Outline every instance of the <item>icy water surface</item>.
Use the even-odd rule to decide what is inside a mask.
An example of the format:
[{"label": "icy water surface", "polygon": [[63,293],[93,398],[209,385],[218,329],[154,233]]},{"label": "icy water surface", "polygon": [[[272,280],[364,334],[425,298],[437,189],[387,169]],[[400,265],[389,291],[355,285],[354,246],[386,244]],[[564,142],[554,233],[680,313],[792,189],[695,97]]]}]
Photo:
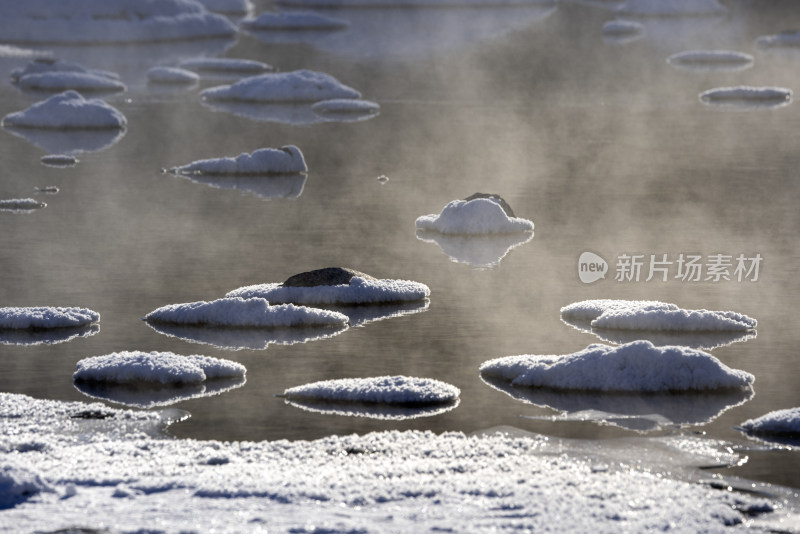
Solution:
[{"label": "icy water surface", "polygon": [[[352,17],[352,35],[283,39],[242,33],[237,42],[201,42],[175,48],[87,47],[54,50],[59,56],[120,73],[129,91],[106,98],[128,118],[126,130],[110,135],[24,137],[0,131],[1,198],[34,197],[48,205],[31,213],[0,212],[0,302],[5,306],[84,306],[102,314],[99,331],[80,332],[59,344],[10,337],[0,348],[0,390],[59,400],[87,400],[71,379],[78,360],[121,350],[154,350],[222,357],[247,366],[246,382],[214,396],[188,398],[171,406],[189,411],[192,417],[170,428],[176,436],[228,440],[306,439],[384,429],[481,430],[503,424],[553,436],[600,438],[647,434],[704,433],[742,448],[749,461],[725,473],[800,487],[800,459],[796,450],[772,450],[734,430],[735,425],[771,411],[800,405],[797,311],[798,157],[796,134],[800,127],[797,103],[744,109],[702,103],[698,95],[712,88],[742,85],[800,88],[800,50],[756,50],[755,38],[800,25],[800,8],[784,2],[768,10],[744,0],[729,3],[726,17],[644,20],[645,35],[628,43],[611,40],[602,30],[614,2],[563,2],[552,8],[427,11],[374,9],[334,12],[338,18]],[[480,380],[477,367],[490,358],[518,354],[566,354],[602,340],[562,323],[559,308],[589,298],[657,299],[689,308],[732,309],[758,319],[757,336],[710,349],[724,364],[756,375],[754,394],[624,397],[528,393],[521,400]],[[334,265],[348,266],[378,277],[416,280],[431,287],[430,305],[395,317],[318,335],[309,339],[247,335],[188,340],[155,330],[139,319],[165,304],[216,299],[243,285],[281,281],[298,272]],[[379,115],[367,119],[315,123],[306,112],[203,104],[198,91],[225,81],[209,80],[186,90],[158,90],[145,84],[147,68],[204,54],[260,60],[286,71],[305,68],[327,72],[381,105]],[[436,378],[461,388],[459,405],[429,417],[384,419],[324,414],[289,405],[275,394],[317,380],[387,374]],[[437,243],[415,233],[414,220],[477,192],[502,194],[518,216],[535,221],[535,237],[526,243]],[[310,171],[305,179],[270,178],[271,183],[212,183],[161,173],[163,168],[290,143],[301,148]],[[762,257],[758,276],[692,282],[675,278],[680,255]],[[684,49],[732,49],[755,55],[751,69],[677,69],[665,60]],[[578,257],[588,250],[607,260],[610,270],[605,279],[585,284],[578,278]],[[0,83],[0,115],[18,111],[43,98]],[[640,280],[614,280],[619,257],[644,255]],[[82,147],[76,166],[59,168],[41,164],[42,155]],[[668,261],[668,281],[647,280],[650,257]],[[0,67],[6,74],[27,60],[3,58]],[[56,195],[33,189],[58,186]],[[611,420],[598,412],[627,414]]]}]

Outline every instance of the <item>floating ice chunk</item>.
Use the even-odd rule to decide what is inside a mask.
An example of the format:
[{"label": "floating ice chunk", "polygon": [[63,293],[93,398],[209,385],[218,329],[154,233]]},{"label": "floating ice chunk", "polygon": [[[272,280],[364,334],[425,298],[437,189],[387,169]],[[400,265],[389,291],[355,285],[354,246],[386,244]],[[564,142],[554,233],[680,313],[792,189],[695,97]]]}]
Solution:
[{"label": "floating ice chunk", "polygon": [[6,43],[57,44],[93,44],[162,42],[233,37],[237,32],[236,26],[223,16],[210,13],[201,4],[186,0],[166,0],[152,1],[130,0],[84,0],[69,2],[55,2],[51,0],[30,0],[23,2],[0,2],[0,40]]},{"label": "floating ice chunk", "polygon": [[325,268],[293,276],[283,283],[274,283],[245,286],[229,292],[226,296],[250,298],[257,297],[265,298],[276,303],[315,304],[369,304],[417,301],[427,298],[431,293],[427,285],[407,280],[379,279],[349,269],[335,268]]},{"label": "floating ice chunk", "polygon": [[4,199],[0,200],[0,211],[8,211],[20,213],[29,213],[35,210],[41,209],[47,206],[47,204],[31,198],[26,198],[22,199]]},{"label": "floating ice chunk", "polygon": [[200,160],[189,164],[169,169],[169,173],[184,174],[228,175],[230,176],[245,175],[289,174],[306,173],[307,167],[303,155],[299,148],[293,145],[288,145],[279,149],[269,148],[258,149],[251,154],[243,153],[234,158],[230,157]]},{"label": "floating ice chunk", "polygon": [[201,355],[180,355],[169,352],[160,352],[122,351],[100,356],[86,358],[77,362],[77,369],[72,378],[77,382],[103,382],[117,384],[153,383],[158,384],[194,384],[213,379],[240,378],[244,376],[246,371],[244,366],[235,362]]},{"label": "floating ice chunk", "polygon": [[379,376],[381,377],[325,380],[296,387],[285,390],[283,395],[289,400],[318,400],[338,402],[372,403],[402,405],[426,405],[450,403],[456,401],[460,394],[460,390],[454,386],[434,379],[399,376]]},{"label": "floating ice chunk", "polygon": [[603,26],[604,39],[620,43],[630,42],[644,36],[644,26],[638,22],[626,20],[614,20],[606,22]]},{"label": "floating ice chunk", "polygon": [[58,186],[52,186],[36,187],[35,185],[34,190],[38,193],[52,195],[59,193],[60,190]]},{"label": "floating ice chunk", "polygon": [[628,0],[617,8],[617,12],[626,15],[669,17],[680,16],[711,16],[724,15],[728,10],[716,0]]},{"label": "floating ice chunk", "polygon": [[190,85],[199,82],[199,77],[196,73],[186,69],[174,67],[158,66],[150,68],[147,72],[147,78],[150,83],[161,84]]},{"label": "floating ice chunk", "polygon": [[526,232],[533,231],[535,225],[531,221],[516,217],[504,208],[502,199],[494,195],[482,197],[473,196],[468,199],[452,201],[445,206],[440,214],[432,214],[419,217],[416,221],[416,228],[422,230],[435,231],[446,234],[481,235]]},{"label": "floating ice chunk", "polygon": [[205,76],[212,76],[233,77],[237,78],[251,76],[255,76],[273,71],[275,69],[271,65],[258,61],[245,59],[231,58],[198,58],[185,61],[180,64],[180,68],[189,70]]},{"label": "floating ice chunk", "polygon": [[359,92],[341,83],[333,77],[324,73],[307,70],[300,70],[284,73],[271,73],[250,77],[233,84],[206,89],[201,94],[206,98],[212,100],[229,100],[249,102],[271,103],[282,102],[317,102],[323,100],[346,98],[356,99],[362,97]]},{"label": "floating ice chunk", "polygon": [[72,89],[84,93],[90,92],[105,93],[121,92],[127,89],[124,83],[114,79],[89,73],[75,72],[60,72],[52,71],[25,75],[20,78],[17,83],[20,88],[25,90],[59,92]]},{"label": "floating ice chunk", "polygon": [[237,327],[280,327],[340,325],[348,323],[347,316],[340,313],[290,304],[272,305],[263,298],[252,297],[248,298],[230,297],[208,302],[202,301],[190,303],[169,305],[156,309],[143,317],[147,322],[160,323]]},{"label": "floating ice chunk", "polygon": [[793,48],[800,47],[800,30],[793,30],[776,34],[760,36],[756,40],[756,46],[763,49],[774,48]]},{"label": "floating ice chunk", "polygon": [[96,77],[105,78],[109,80],[119,81],[119,76],[115,73],[109,71],[94,69],[89,69],[77,63],[49,58],[39,58],[27,64],[24,68],[13,70],[10,75],[12,82],[17,83],[23,78],[29,75],[35,74],[54,73],[88,74]]},{"label": "floating ice chunk", "polygon": [[315,12],[264,12],[254,18],[245,19],[240,22],[243,28],[250,30],[296,31],[323,30],[337,30],[346,29],[349,25],[348,21],[319,14]]},{"label": "floating ice chunk", "polygon": [[25,110],[7,115],[2,119],[2,127],[17,127],[47,129],[123,129],[126,125],[126,118],[118,110],[99,99],[86,99],[77,92],[73,91],[66,91],[34,104]]},{"label": "floating ice chunk", "polygon": [[0,509],[5,509],[13,507],[43,492],[54,492],[55,490],[50,485],[43,481],[39,475],[34,472],[22,467],[7,464],[0,467]]},{"label": "floating ice chunk", "polygon": [[202,4],[210,11],[212,12],[234,17],[244,17],[251,13],[253,9],[253,5],[251,0],[197,0]]},{"label": "floating ice chunk", "polygon": [[592,345],[583,350],[567,355],[526,355],[505,357],[488,361],[481,365],[480,371],[485,377],[505,379],[515,386],[540,387],[564,390],[635,392],[696,391],[744,388],[749,387],[755,380],[754,376],[743,371],[731,369],[711,355],[699,350],[678,346],[657,347],[648,341],[637,341],[617,347],[598,344]]},{"label": "floating ice chunk", "polygon": [[365,120],[373,117],[378,114],[380,107],[377,103],[365,100],[351,99],[339,99],[323,100],[312,105],[313,110],[324,117],[340,121],[352,121]]},{"label": "floating ice chunk", "polygon": [[704,104],[719,105],[740,108],[773,108],[786,106],[792,102],[793,93],[791,89],[776,87],[736,86],[711,89],[700,94],[699,98]]},{"label": "floating ice chunk", "polygon": [[85,308],[69,307],[6,307],[0,309],[0,329],[41,329],[75,327],[97,323],[100,319],[100,315],[96,312]]},{"label": "floating ice chunk", "polygon": [[50,154],[41,157],[40,160],[43,165],[54,167],[70,167],[75,166],[78,162],[77,158],[68,154]]},{"label": "floating ice chunk", "polygon": [[755,59],[752,55],[740,52],[727,50],[691,50],[671,55],[667,59],[668,63],[676,67],[690,70],[719,71],[735,71],[747,69],[753,65]]},{"label": "floating ice chunk", "polygon": [[637,301],[600,299],[583,301],[571,304],[561,309],[562,319],[571,324],[589,321],[592,328],[633,330],[701,332],[746,332],[754,330],[758,321],[745,315],[731,311],[688,310],[679,308],[678,305],[656,301]]},{"label": "floating ice chunk", "polygon": [[748,433],[760,435],[782,435],[800,437],[800,407],[785,409],[773,411],[755,419],[751,419],[746,421],[741,424],[741,428]]}]

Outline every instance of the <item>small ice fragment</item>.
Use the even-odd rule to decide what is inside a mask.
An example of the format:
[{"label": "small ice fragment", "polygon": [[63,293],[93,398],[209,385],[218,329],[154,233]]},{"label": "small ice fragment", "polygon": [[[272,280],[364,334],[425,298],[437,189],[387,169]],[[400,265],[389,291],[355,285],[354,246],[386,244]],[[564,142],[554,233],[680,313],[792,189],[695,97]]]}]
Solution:
[{"label": "small ice fragment", "polygon": [[720,105],[732,107],[751,108],[763,107],[768,108],[782,107],[791,103],[793,95],[792,89],[778,87],[735,86],[711,89],[700,94],[699,99],[705,104]]},{"label": "small ice fragment", "polygon": [[78,163],[78,159],[74,156],[66,154],[52,154],[46,155],[40,158],[41,163],[47,166],[58,167],[70,167],[75,165]]},{"label": "small ice fragment", "polygon": [[284,396],[289,400],[316,400],[342,402],[373,403],[408,405],[425,405],[455,402],[460,394],[460,390],[454,386],[434,379],[402,376],[381,376],[370,378],[358,378],[326,380],[284,390]]},{"label": "small ice fragment", "polygon": [[23,199],[6,199],[0,200],[0,211],[23,212],[30,212],[34,210],[45,208],[48,204],[36,200],[32,198],[25,198]]},{"label": "small ice fragment", "polygon": [[275,70],[271,65],[255,60],[232,58],[197,58],[184,61],[179,65],[182,69],[193,71],[199,74],[214,75],[222,75],[251,76],[263,74]]}]

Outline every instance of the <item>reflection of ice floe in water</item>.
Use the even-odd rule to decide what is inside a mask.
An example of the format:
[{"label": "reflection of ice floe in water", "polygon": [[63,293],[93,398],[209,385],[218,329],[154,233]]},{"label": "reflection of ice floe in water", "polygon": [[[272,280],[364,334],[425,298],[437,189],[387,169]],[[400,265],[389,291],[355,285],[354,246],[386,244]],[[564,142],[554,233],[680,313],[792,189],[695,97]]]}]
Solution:
[{"label": "reflection of ice floe in water", "polygon": [[681,69],[695,71],[702,71],[706,72],[711,71],[717,72],[722,71],[728,72],[745,70],[753,66],[754,59],[752,55],[740,52],[727,50],[692,50],[674,54],[667,58],[667,62],[671,65]]},{"label": "reflection of ice floe in water", "polygon": [[107,94],[122,92],[128,88],[118,80],[89,73],[73,72],[43,72],[22,76],[17,83],[17,86],[24,91],[34,93],[53,93],[68,90],[74,90],[82,93]]},{"label": "reflection of ice floe in water", "polygon": [[313,109],[314,103],[291,103],[265,104],[231,101],[204,101],[203,105],[215,111],[223,111],[241,117],[260,122],[267,122],[300,126],[308,126],[328,122],[354,122],[374,118],[378,113],[372,113],[360,115],[344,114],[335,114],[331,115],[319,113]]},{"label": "reflection of ice floe in water", "polygon": [[773,411],[757,418],[748,420],[742,423],[738,429],[744,432],[749,436],[770,443],[782,445],[788,445],[796,447],[800,447],[800,408],[797,407]]},{"label": "reflection of ice floe in water", "polygon": [[709,350],[739,342],[745,342],[756,338],[756,332],[739,332],[735,331],[719,332],[692,332],[670,331],[626,330],[598,329],[592,328],[589,321],[574,321],[561,319],[567,324],[585,332],[593,334],[603,341],[612,343],[623,344],[639,340],[647,340],[657,346],[677,345],[690,347],[705,350]]},{"label": "reflection of ice floe in water", "polygon": [[648,341],[636,341],[618,347],[596,344],[577,352],[565,355],[525,355],[497,358],[483,363],[480,367],[480,373],[485,377],[505,380],[514,386],[537,387],[571,391],[631,392],[674,392],[749,389],[755,378],[747,372],[730,368],[708,353],[692,348],[675,346],[657,347]]},{"label": "reflection of ice floe in water", "polygon": [[348,321],[347,316],[332,311],[290,304],[271,305],[266,299],[255,296],[245,298],[231,296],[221,299],[163,306],[147,314],[144,318],[147,322],[167,324],[241,328],[326,326],[345,325]]},{"label": "reflection of ice floe in water", "polygon": [[218,395],[227,391],[241,387],[247,380],[243,377],[238,378],[216,379],[204,383],[183,385],[137,386],[96,382],[75,382],[74,387],[88,397],[112,402],[126,406],[145,409],[161,406],[168,406],[183,401],[196,398]]},{"label": "reflection of ice floe in water", "polygon": [[613,20],[605,23],[603,27],[603,37],[606,42],[618,44],[623,44],[635,41],[644,36],[645,31],[643,25],[635,21],[621,20]]},{"label": "reflection of ice floe in water", "polygon": [[617,8],[618,13],[628,16],[657,17],[686,17],[709,16],[720,16],[727,13],[727,9],[716,0],[628,0]]},{"label": "reflection of ice floe in water", "polygon": [[226,350],[266,350],[270,344],[285,345],[290,345],[326,339],[336,336],[348,329],[347,325],[338,325],[330,326],[258,329],[254,328],[239,328],[235,329],[218,327],[151,323],[147,322],[148,326],[159,333],[193,343],[208,344]]},{"label": "reflection of ice floe in water", "polygon": [[744,110],[755,109],[771,109],[783,107],[789,105],[792,100],[792,90],[784,88],[774,87],[734,86],[711,89],[700,94],[699,98],[702,103],[727,109],[740,109]]},{"label": "reflection of ice floe in water", "polygon": [[188,40],[236,36],[237,27],[223,16],[210,13],[199,4],[177,0],[162,0],[158,2],[142,2],[138,0],[84,0],[77,5],[73,2],[57,2],[42,0],[31,0],[23,2],[0,2],[0,40],[6,43],[47,44],[78,44],[85,45],[156,42]]},{"label": "reflection of ice floe in water", "polygon": [[483,376],[482,380],[490,386],[518,400],[538,406],[552,409],[562,413],[557,416],[545,416],[550,420],[566,420],[591,421],[618,426],[637,431],[652,431],[664,426],[685,426],[708,424],[730,408],[746,403],[754,396],[752,389],[742,389],[707,392],[669,393],[671,392],[630,394],[572,391],[563,391],[545,388],[517,387],[500,378]]},{"label": "reflection of ice floe in water", "polygon": [[338,19],[310,11],[308,12],[265,12],[256,17],[241,21],[241,26],[248,30],[277,31],[307,31],[340,30],[345,29],[350,25],[346,20]]},{"label": "reflection of ice floe in water", "polygon": [[242,365],[231,361],[200,355],[179,355],[169,352],[155,352],[123,351],[79,360],[73,380],[78,389],[92,396],[98,396],[121,403],[147,407],[170,404],[188,398],[216,393],[243,385],[246,369]]},{"label": "reflection of ice floe in water", "polygon": [[657,301],[642,301],[607,299],[596,299],[577,302],[561,308],[562,319],[569,324],[589,322],[590,326],[595,329],[640,330],[649,331],[698,332],[751,332],[757,327],[757,321],[745,315],[731,311],[691,310],[683,309],[674,304]]},{"label": "reflection of ice floe in water", "polygon": [[459,389],[449,384],[433,379],[402,376],[379,376],[381,377],[326,380],[284,390],[283,396],[291,403],[303,408],[321,412],[391,419],[401,419],[433,415],[452,409],[457,405],[460,393]]},{"label": "reflection of ice floe in water", "polygon": [[307,171],[307,165],[299,148],[293,145],[288,145],[279,149],[269,148],[264,148],[256,150],[251,153],[243,153],[235,157],[214,158],[195,161],[189,164],[169,169],[170,173],[181,174],[223,175],[227,176],[303,173]]},{"label": "reflection of ice floe in water", "polygon": [[160,86],[182,86],[180,87],[193,86],[199,82],[199,77],[196,73],[186,69],[175,67],[159,66],[148,69],[147,74],[148,83]]},{"label": "reflection of ice floe in water", "polygon": [[463,47],[498,38],[517,30],[526,29],[546,18],[556,10],[556,2],[549,1],[493,2],[489,1],[475,2],[406,2],[335,2],[329,3],[312,0],[308,2],[279,2],[283,9],[324,10],[325,14],[348,22],[350,27],[341,31],[298,32],[293,36],[286,32],[281,33],[258,31],[253,34],[262,41],[273,42],[277,39],[295,39],[303,41],[324,52],[365,59],[420,58],[434,53],[456,51]]},{"label": "reflection of ice floe in water", "polygon": [[84,326],[96,323],[100,320],[100,314],[87,308],[69,307],[41,307],[10,307],[0,308],[0,328],[7,329],[48,329]]},{"label": "reflection of ice floe in water", "polygon": [[192,182],[219,189],[231,189],[250,194],[265,199],[274,199],[278,198],[293,199],[297,198],[302,194],[307,177],[307,173],[299,174],[275,175],[277,174],[242,176],[232,175],[228,176],[224,175],[182,174],[177,175]]},{"label": "reflection of ice floe in water", "polygon": [[415,236],[422,241],[430,243],[436,243],[452,261],[467,264],[477,268],[495,268],[511,250],[532,240],[534,236],[534,232],[528,232],[513,234],[485,235],[481,236],[455,235],[442,234],[435,231],[427,231],[418,229]]},{"label": "reflection of ice floe in water", "polygon": [[350,327],[361,326],[373,322],[424,312],[429,308],[429,301],[426,299],[412,302],[390,303],[371,305],[329,306],[327,308],[348,316]]},{"label": "reflection of ice floe in water", "polygon": [[31,213],[47,206],[47,204],[31,198],[26,198],[22,199],[4,199],[0,200],[0,211],[3,211],[17,213]]},{"label": "reflection of ice floe in water", "polygon": [[9,127],[4,125],[3,128],[10,133],[24,139],[49,153],[54,154],[68,155],[100,151],[109,148],[119,142],[126,135],[127,129],[79,130],[55,130]]},{"label": "reflection of ice floe in water", "polygon": [[50,329],[0,329],[0,343],[7,345],[29,346],[44,344],[56,344],[70,341],[79,337],[89,337],[94,335],[99,332],[100,328],[98,324],[90,324],[88,325],[73,327],[65,327]]},{"label": "reflection of ice floe in water", "polygon": [[369,101],[357,99],[332,99],[318,102],[312,105],[312,110],[322,116],[328,121],[347,122],[354,122],[366,120],[372,118],[379,113],[380,108],[379,104]]},{"label": "reflection of ice floe in water", "polygon": [[299,400],[285,400],[286,404],[307,411],[327,415],[332,415],[356,417],[363,417],[382,420],[404,420],[436,416],[452,410],[460,404],[460,398],[449,403],[440,405],[411,407],[369,404],[365,403],[349,403]]},{"label": "reflection of ice floe in water", "polygon": [[275,70],[271,65],[259,61],[246,59],[232,58],[194,58],[180,62],[180,68],[194,72],[201,77],[207,78],[237,80],[241,78],[259,75]]}]

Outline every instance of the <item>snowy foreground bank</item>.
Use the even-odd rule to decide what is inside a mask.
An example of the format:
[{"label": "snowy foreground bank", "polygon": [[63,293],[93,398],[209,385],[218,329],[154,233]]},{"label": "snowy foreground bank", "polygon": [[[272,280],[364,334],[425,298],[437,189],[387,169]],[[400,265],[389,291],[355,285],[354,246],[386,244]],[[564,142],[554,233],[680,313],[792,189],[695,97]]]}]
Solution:
[{"label": "snowy foreground bank", "polygon": [[[798,531],[798,513],[789,490],[746,483],[749,493],[716,489],[729,485],[695,468],[705,465],[733,464],[740,459],[725,443],[696,437],[635,438],[603,442],[560,440],[510,431],[469,437],[459,433],[384,432],[360,436],[330,437],[310,442],[221,442],[171,439],[163,434],[164,426],[185,414],[177,410],[154,412],[114,410],[103,405],[37,400],[22,395],[0,394],[0,531],[195,532],[407,532],[437,530],[460,532],[525,529],[582,532],[642,532],[649,529],[685,532],[728,532],[742,529]],[[758,496],[753,492],[765,491],[771,496]]]}]

